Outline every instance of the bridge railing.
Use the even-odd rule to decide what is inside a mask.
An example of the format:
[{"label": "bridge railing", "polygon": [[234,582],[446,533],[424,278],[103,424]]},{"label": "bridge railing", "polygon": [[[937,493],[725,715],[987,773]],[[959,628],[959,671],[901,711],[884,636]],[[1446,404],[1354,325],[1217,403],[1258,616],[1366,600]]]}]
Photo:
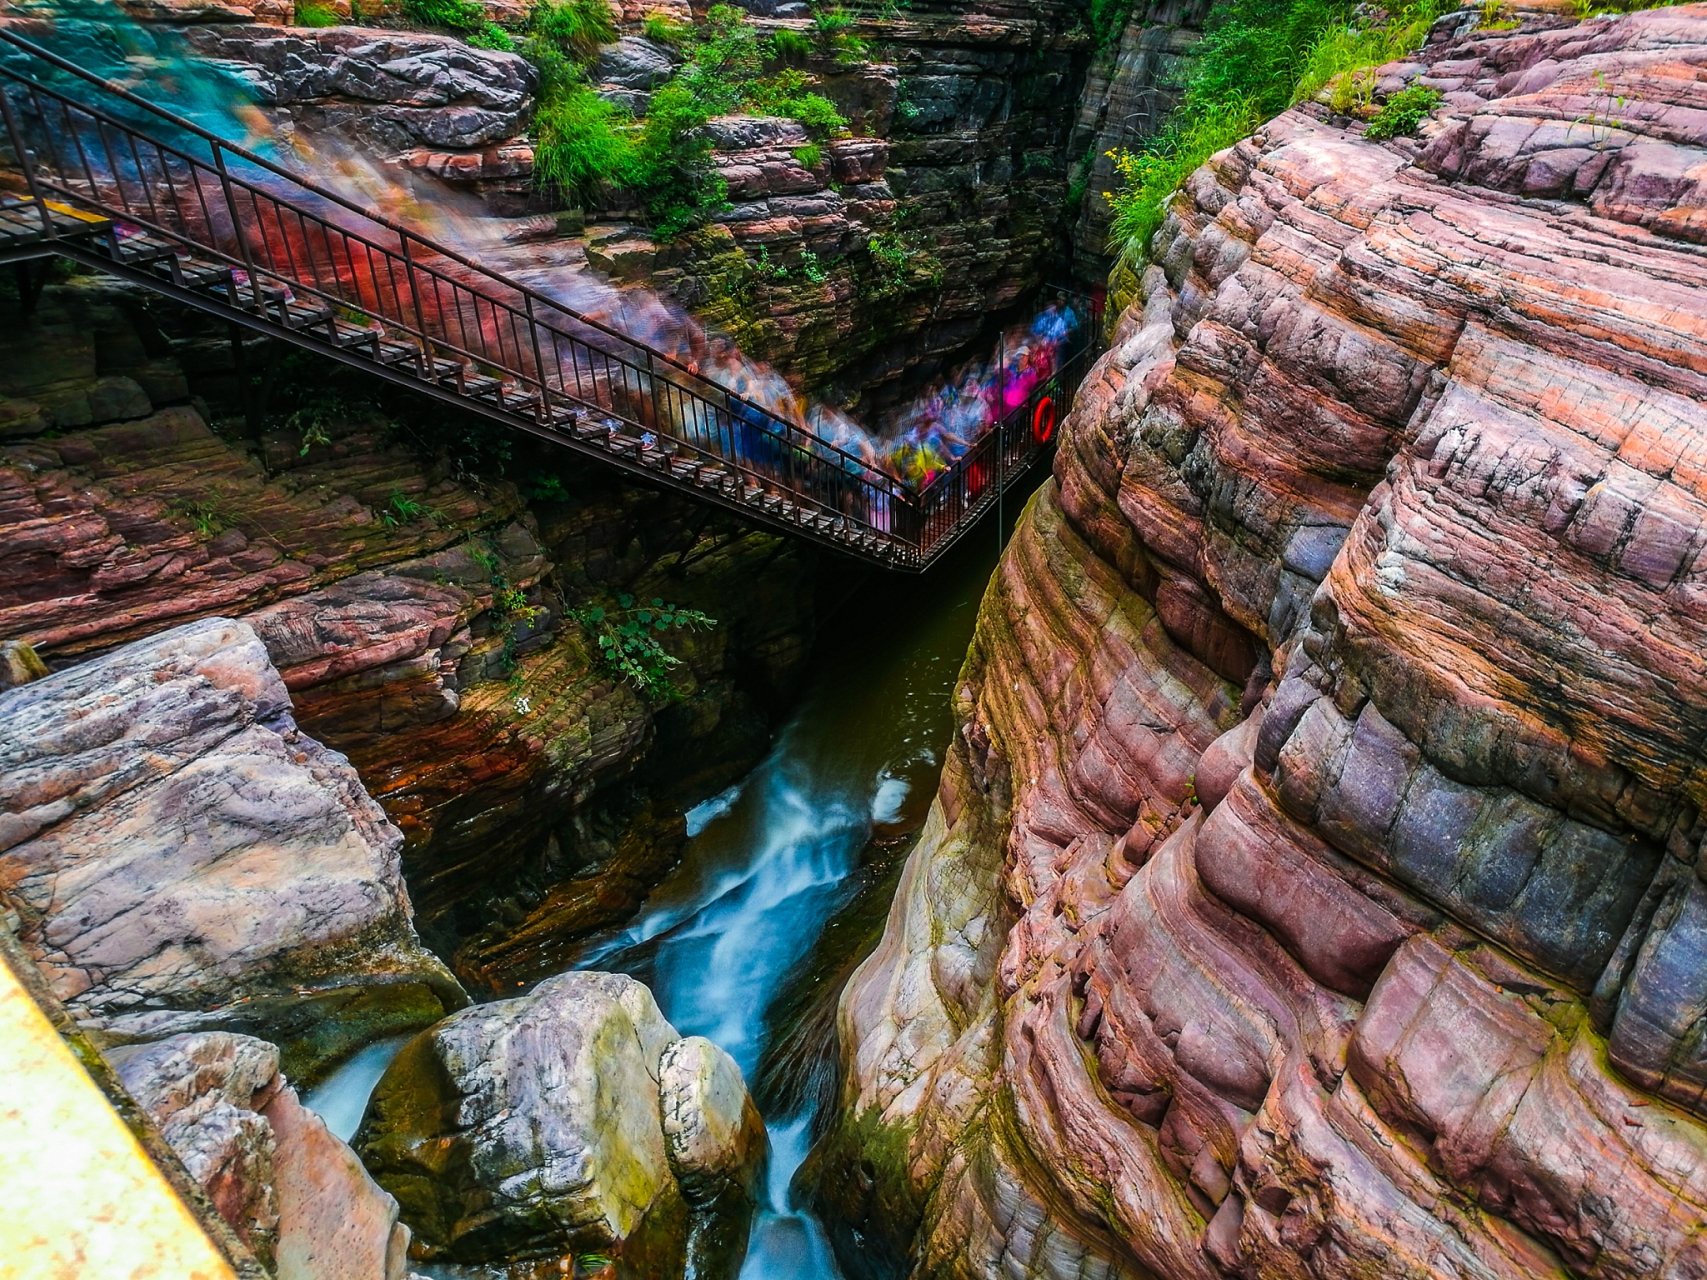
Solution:
[{"label": "bridge railing", "polygon": [[[426,375],[557,432],[572,409],[604,412],[703,462],[714,462],[809,509],[879,535],[894,565],[919,568],[948,546],[1008,481],[1045,447],[1091,357],[1099,327],[1080,298],[1080,325],[1059,366],[967,454],[917,492],[876,466],[737,394],[676,359],[350,199],[134,94],[2,27],[0,45],[20,52],[0,60],[0,105],[10,145],[49,238],[56,235],[46,202],[56,200],[113,218],[121,237],[140,231],[231,269],[229,305],[307,324],[327,309],[354,329],[380,328],[387,343],[411,346]],[[96,106],[52,87],[56,72],[93,89]]]},{"label": "bridge railing", "polygon": [[[1022,473],[1051,446],[1061,420],[1066,417],[1078,389],[1099,352],[1102,322],[1100,300],[1068,290],[1046,290],[1063,314],[1070,309],[1078,322],[1058,354],[1058,364],[1040,379],[951,467],[929,481],[906,507],[904,518],[910,522],[908,542],[939,554],[991,504],[1012,479]],[[1000,377],[995,392],[1004,406],[1014,398]]]},{"label": "bridge railing", "polygon": [[[896,478],[606,325],[222,138],[3,29],[0,40],[29,54],[31,59],[98,88],[102,107],[74,99],[9,65],[0,64],[0,90],[11,140],[36,198],[57,199],[103,213],[240,271],[237,304],[259,311],[278,302],[284,289],[297,300],[318,299],[355,324],[381,323],[388,338],[418,346],[423,360],[448,360],[525,388],[525,413],[549,424],[559,407],[588,406],[612,413],[823,511],[895,538],[911,496]],[[151,119],[147,133],[109,108],[120,104]]]}]

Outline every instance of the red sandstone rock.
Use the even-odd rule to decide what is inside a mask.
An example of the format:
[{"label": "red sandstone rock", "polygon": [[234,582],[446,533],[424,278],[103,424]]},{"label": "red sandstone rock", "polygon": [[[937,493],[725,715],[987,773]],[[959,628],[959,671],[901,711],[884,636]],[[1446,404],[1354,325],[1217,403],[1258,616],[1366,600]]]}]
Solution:
[{"label": "red sandstone rock", "polygon": [[1707,6],[1440,36],[1410,65],[1382,69],[1391,91],[1417,75],[1451,92],[1420,140],[1378,145],[1312,106],[1287,113],[1192,176],[1065,431],[1054,480],[1035,500],[991,586],[959,699],[963,729],[883,943],[846,991],[850,1123],[827,1150],[905,1150],[879,1173],[917,1212],[919,1266],[973,1276],[1692,1276],[1707,1269],[1707,1070],[1697,1030],[1707,1004],[1707,890],[1700,877],[1703,612],[1696,583],[1707,541],[1707,484],[1692,461],[1707,433],[1707,275],[1697,249],[1707,200],[1693,175],[1707,136],[1697,87],[1707,68]]}]

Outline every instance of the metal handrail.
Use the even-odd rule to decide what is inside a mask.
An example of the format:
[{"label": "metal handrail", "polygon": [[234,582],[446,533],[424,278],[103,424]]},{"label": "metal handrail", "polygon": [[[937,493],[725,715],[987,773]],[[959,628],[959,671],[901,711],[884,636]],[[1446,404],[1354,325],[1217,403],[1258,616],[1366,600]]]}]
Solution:
[{"label": "metal handrail", "polygon": [[[344,312],[348,340],[414,348],[423,374],[553,429],[563,409],[587,407],[666,437],[674,448],[731,468],[761,486],[779,486],[796,505],[878,535],[896,564],[922,568],[982,512],[991,496],[1048,444],[1015,426],[1051,387],[1064,400],[1094,352],[1081,350],[942,475],[919,492],[799,424],[783,419],[662,352],[243,148],[1,27],[0,40],[206,143],[208,161],[0,64],[0,110],[46,237],[56,236],[46,192],[177,246],[181,256],[216,260],[229,268],[229,306],[289,324],[292,311],[340,338],[337,315]],[[353,217],[396,236],[395,247],[347,225]],[[637,355],[631,359],[571,330],[570,325],[613,340]],[[31,148],[20,115],[40,123],[41,146]]]}]

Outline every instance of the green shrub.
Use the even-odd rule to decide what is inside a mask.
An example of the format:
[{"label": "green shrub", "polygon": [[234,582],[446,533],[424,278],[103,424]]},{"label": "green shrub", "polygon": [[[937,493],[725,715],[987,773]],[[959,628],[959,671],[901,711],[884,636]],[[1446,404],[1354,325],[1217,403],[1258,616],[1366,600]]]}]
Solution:
[{"label": "green shrub", "polygon": [[1120,39],[1136,0],[1091,0],[1090,11],[1090,24],[1096,47],[1099,51],[1108,47]]},{"label": "green shrub", "polygon": [[311,28],[328,28],[339,24],[339,18],[331,6],[324,3],[316,3],[311,0],[299,0],[295,7],[294,20],[297,26]]},{"label": "green shrub", "polygon": [[792,154],[801,167],[808,170],[814,170],[822,164],[824,156],[823,149],[818,143],[814,142],[794,149]]},{"label": "green shrub", "polygon": [[1390,97],[1371,120],[1366,131],[1367,138],[1382,140],[1411,134],[1442,100],[1443,96],[1440,90],[1422,85],[1411,85]]},{"label": "green shrub", "polygon": [[667,239],[728,208],[726,183],[716,174],[704,128],[710,117],[740,110],[784,116],[801,122],[815,141],[800,153],[812,168],[822,160],[821,140],[846,130],[848,123],[829,100],[811,90],[812,79],[797,68],[784,67],[771,75],[762,74],[772,46],[749,22],[744,12],[730,5],[715,5],[692,31],[671,25],[668,33],[682,51],[685,62],[671,81],[653,93],[644,120],[636,125],[625,112],[599,98],[574,60],[590,58],[609,31],[593,20],[594,5],[609,23],[601,0],[544,0],[535,9],[526,53],[540,70],[535,126],[535,180],[584,199],[604,185],[634,191],[658,234]]},{"label": "green shrub", "polygon": [[604,0],[538,0],[529,14],[529,29],[536,38],[547,41],[568,53],[578,61],[589,62],[597,58],[599,46],[617,40],[618,32],[609,7]]},{"label": "green shrub", "polygon": [[516,52],[516,45],[509,33],[495,23],[488,21],[479,30],[467,35],[467,42],[474,47],[505,52]]},{"label": "green shrub", "polygon": [[683,662],[664,648],[659,637],[672,631],[711,630],[718,622],[699,611],[678,608],[655,598],[647,605],[638,605],[633,596],[621,595],[614,610],[595,605],[573,611],[569,615],[586,628],[607,671],[650,697],[668,699],[676,694],[669,673]]}]

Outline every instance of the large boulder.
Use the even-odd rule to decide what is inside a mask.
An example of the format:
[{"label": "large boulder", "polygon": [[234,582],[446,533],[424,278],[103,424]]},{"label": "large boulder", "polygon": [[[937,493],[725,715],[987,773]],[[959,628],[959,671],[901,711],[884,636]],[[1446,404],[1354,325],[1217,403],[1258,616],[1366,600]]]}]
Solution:
[{"label": "large boulder", "polygon": [[313,132],[336,131],[383,152],[396,152],[417,144],[456,149],[474,148],[522,135],[531,116],[537,77],[530,64],[517,54],[476,48],[455,37],[431,33],[338,26],[316,29],[234,25],[197,27],[186,32],[185,40],[198,57],[224,67],[247,84],[263,107],[286,112]]},{"label": "large boulder", "polygon": [[623,1275],[664,1277],[688,1274],[711,1277],[737,1270],[765,1149],[764,1129],[733,1061],[705,1040],[679,1038],[644,985],[622,975],[574,972],[547,980],[527,996],[464,1010],[407,1044],[379,1084],[355,1145],[383,1187],[397,1197],[423,1257],[469,1263],[612,1257]]},{"label": "large boulder", "polygon": [[307,1076],[371,1038],[429,1024],[467,1001],[458,984],[416,938],[398,861],[401,836],[366,793],[347,761],[296,730],[287,692],[258,637],[245,623],[215,618],[187,625],[0,693],[0,896],[18,914],[20,940],[80,1025],[109,1042],[146,1040],[194,1030],[248,1031],[291,1046],[286,1068]]},{"label": "large boulder", "polygon": [[214,1032],[175,1036],[167,1040],[112,1049],[106,1054],[129,1094],[152,1120],[216,1209],[278,1280],[404,1280],[409,1232],[399,1222],[396,1202],[373,1182],[350,1149],[303,1105],[280,1071],[277,1048],[250,1037]]}]

